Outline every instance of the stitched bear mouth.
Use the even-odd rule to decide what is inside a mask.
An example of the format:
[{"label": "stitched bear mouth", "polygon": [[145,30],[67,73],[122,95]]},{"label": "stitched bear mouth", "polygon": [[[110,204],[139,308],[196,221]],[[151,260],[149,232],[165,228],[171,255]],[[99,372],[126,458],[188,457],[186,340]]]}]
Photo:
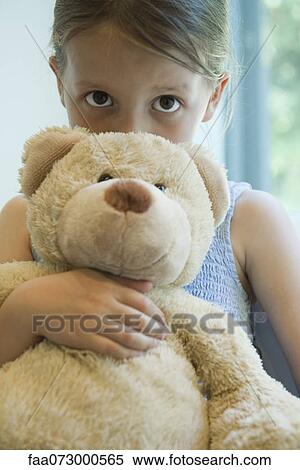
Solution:
[{"label": "stitched bear mouth", "polygon": [[[130,269],[132,268],[124,268],[123,266],[123,269],[126,269],[126,273],[143,271],[155,266],[156,265],[162,262],[169,254],[172,250],[174,246],[175,242],[175,239],[173,239],[173,240],[168,250],[168,251],[163,254],[157,259],[152,262],[152,263],[142,267],[138,268]],[[119,268],[115,267],[117,269],[121,269],[122,271],[122,268]]]},{"label": "stitched bear mouth", "polygon": [[[122,275],[122,271],[126,270],[126,275],[131,272],[136,273],[149,269],[162,262],[170,253],[174,247],[175,243],[175,238],[173,238],[167,251],[161,255],[155,260],[152,261],[152,263],[136,268],[132,268],[120,265],[106,264],[104,262],[102,266],[97,266],[92,264],[84,267],[90,267],[96,269],[100,271],[105,271],[117,275]],[[83,253],[89,254],[84,250],[84,247],[81,247]],[[69,261],[67,257],[65,258]]]}]

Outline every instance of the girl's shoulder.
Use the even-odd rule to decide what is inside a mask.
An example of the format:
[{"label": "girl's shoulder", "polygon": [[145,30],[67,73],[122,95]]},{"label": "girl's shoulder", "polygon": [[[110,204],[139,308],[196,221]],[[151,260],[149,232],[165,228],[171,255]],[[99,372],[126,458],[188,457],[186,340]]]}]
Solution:
[{"label": "girl's shoulder", "polygon": [[[248,189],[241,192],[240,196],[236,198],[232,212],[231,225],[230,229],[231,233],[231,242],[237,265],[237,270],[243,284],[248,293],[255,298],[249,279],[254,276],[254,272],[259,264],[263,262],[262,258],[266,257],[271,245],[270,244],[274,234],[284,230],[284,226],[290,222],[288,215],[278,199],[268,192],[254,189],[249,185]],[[232,188],[242,183],[228,182]]]},{"label": "girl's shoulder", "polygon": [[[285,211],[279,200],[271,194],[265,191],[253,189],[249,183],[237,183],[229,181],[230,188],[243,187],[244,189],[238,193],[238,194],[235,198],[234,203],[231,201],[232,210],[231,221],[233,231],[237,233],[241,245],[247,241],[245,240],[253,240],[252,235],[257,234],[257,230],[262,230],[262,228],[268,225],[272,225],[272,221],[281,213],[281,217]],[[231,197],[233,193],[231,188]]]}]

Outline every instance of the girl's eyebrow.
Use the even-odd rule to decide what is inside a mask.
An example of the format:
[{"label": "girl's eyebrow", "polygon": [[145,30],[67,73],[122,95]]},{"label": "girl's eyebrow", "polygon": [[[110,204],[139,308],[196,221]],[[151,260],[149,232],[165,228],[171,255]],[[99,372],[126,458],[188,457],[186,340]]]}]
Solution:
[{"label": "girl's eyebrow", "polygon": [[[151,91],[160,92],[175,92],[183,90],[189,91],[189,85],[185,82],[174,86],[163,85],[157,85],[153,87],[151,87]],[[85,80],[81,80],[77,82],[75,82],[75,86],[86,86],[103,89],[107,87],[103,84],[98,83],[91,81]]]},{"label": "girl's eyebrow", "polygon": [[88,86],[99,87],[99,83],[98,83],[91,81],[84,80],[80,80],[80,81],[75,82],[75,86]]},{"label": "girl's eyebrow", "polygon": [[151,91],[161,92],[166,91],[176,92],[176,91],[184,89],[184,90],[188,90],[189,88],[188,84],[187,83],[183,83],[175,86],[155,86],[151,88]]}]

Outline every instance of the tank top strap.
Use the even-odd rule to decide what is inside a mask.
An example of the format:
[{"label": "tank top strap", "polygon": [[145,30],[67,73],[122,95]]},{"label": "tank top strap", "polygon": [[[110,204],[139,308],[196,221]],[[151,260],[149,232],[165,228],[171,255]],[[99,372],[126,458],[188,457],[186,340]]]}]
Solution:
[{"label": "tank top strap", "polygon": [[216,230],[217,237],[221,239],[226,245],[226,253],[228,256],[227,260],[230,264],[232,274],[235,274],[235,278],[236,276],[236,268],[232,246],[231,237],[231,222],[237,201],[241,194],[246,190],[251,190],[252,186],[246,182],[238,182],[228,181],[230,196],[230,203],[225,217],[223,222],[219,226]]},{"label": "tank top strap", "polygon": [[[246,182],[240,182],[228,181],[230,196],[230,204],[226,214],[226,216],[222,224],[216,229],[217,237],[220,243],[224,244],[225,249],[222,253],[225,257],[224,261],[227,267],[229,277],[235,282],[238,295],[240,299],[240,305],[249,304],[249,299],[248,295],[240,281],[237,271],[234,253],[233,250],[231,238],[231,222],[234,212],[237,200],[244,191],[253,189],[252,188],[251,184]],[[244,312],[240,312],[242,318]]]},{"label": "tank top strap", "polygon": [[228,181],[229,188],[230,192],[230,203],[226,216],[227,221],[230,222],[233,215],[236,203],[237,200],[242,193],[246,190],[251,190],[252,188],[251,184],[247,182],[240,182]]}]

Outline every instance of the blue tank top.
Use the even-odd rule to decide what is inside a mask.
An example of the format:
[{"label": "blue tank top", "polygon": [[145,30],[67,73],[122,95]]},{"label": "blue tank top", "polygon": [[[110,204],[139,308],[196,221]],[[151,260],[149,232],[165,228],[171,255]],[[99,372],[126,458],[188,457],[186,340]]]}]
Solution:
[{"label": "blue tank top", "polygon": [[225,219],[217,228],[213,239],[203,263],[199,272],[195,279],[183,288],[191,294],[220,306],[222,310],[231,315],[238,322],[239,322],[252,341],[253,339],[253,328],[251,314],[251,302],[238,277],[231,241],[230,230],[231,220],[233,215],[236,202],[239,196],[246,190],[252,189],[252,186],[246,182],[238,182],[229,181],[230,199],[230,204]]},{"label": "blue tank top", "polygon": [[[203,263],[199,272],[193,281],[183,288],[191,294],[220,306],[222,310],[231,315],[237,321],[240,323],[253,341],[253,328],[251,318],[251,302],[238,277],[231,243],[230,230],[230,226],[236,202],[238,198],[244,190],[253,189],[249,183],[229,181],[230,197],[230,204],[225,219],[217,228],[213,239]],[[38,261],[39,258],[33,247],[31,247],[33,259]]]}]

